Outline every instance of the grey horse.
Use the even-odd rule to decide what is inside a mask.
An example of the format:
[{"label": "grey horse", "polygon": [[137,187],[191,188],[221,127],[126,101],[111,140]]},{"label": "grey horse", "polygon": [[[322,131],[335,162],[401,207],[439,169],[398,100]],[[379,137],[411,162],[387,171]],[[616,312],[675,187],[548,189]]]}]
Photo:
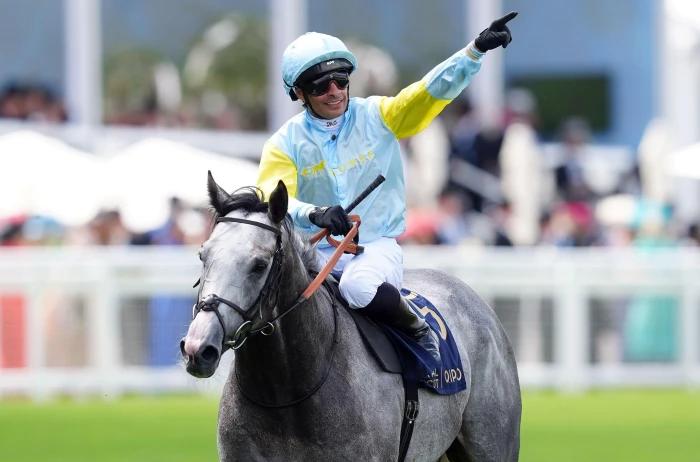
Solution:
[{"label": "grey horse", "polygon": [[[352,318],[323,285],[307,301],[298,298],[319,269],[312,244],[292,227],[287,214],[288,194],[282,181],[265,203],[254,188],[244,188],[228,195],[209,175],[208,187],[211,204],[220,218],[199,253],[204,267],[194,317],[180,346],[187,371],[198,378],[212,376],[226,347],[237,349],[221,399],[218,420],[218,450],[221,461],[392,461],[398,458],[404,396],[401,376],[383,372],[364,344]],[[419,389],[420,408],[406,460],[417,461],[517,461],[519,452],[521,398],[517,370],[511,345],[493,310],[469,287],[454,277],[432,270],[406,271],[404,285],[430,299],[440,310],[449,325],[459,349],[468,386],[467,390],[446,397]]]}]

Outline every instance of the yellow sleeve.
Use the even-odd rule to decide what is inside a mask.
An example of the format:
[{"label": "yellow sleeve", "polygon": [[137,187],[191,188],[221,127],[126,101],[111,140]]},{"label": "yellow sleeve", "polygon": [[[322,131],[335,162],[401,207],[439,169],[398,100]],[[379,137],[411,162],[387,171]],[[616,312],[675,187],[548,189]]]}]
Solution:
[{"label": "yellow sleeve", "polygon": [[277,147],[268,142],[264,146],[259,167],[257,185],[264,193],[266,198],[268,198],[277,185],[279,180],[282,180],[285,184],[290,197],[296,197],[297,191],[297,169],[290,157]]},{"label": "yellow sleeve", "polygon": [[421,80],[408,86],[402,90],[394,97],[383,97],[380,101],[379,110],[384,123],[394,134],[399,139],[412,136],[425,129],[440,112],[449,104],[451,100],[434,98],[428,91],[425,82]]}]

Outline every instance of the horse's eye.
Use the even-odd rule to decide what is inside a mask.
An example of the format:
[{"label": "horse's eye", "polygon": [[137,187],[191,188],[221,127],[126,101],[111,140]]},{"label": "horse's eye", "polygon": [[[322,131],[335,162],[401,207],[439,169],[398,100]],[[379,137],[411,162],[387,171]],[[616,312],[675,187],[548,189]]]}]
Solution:
[{"label": "horse's eye", "polygon": [[262,259],[255,259],[253,263],[252,270],[255,273],[262,273],[267,267],[267,261]]}]

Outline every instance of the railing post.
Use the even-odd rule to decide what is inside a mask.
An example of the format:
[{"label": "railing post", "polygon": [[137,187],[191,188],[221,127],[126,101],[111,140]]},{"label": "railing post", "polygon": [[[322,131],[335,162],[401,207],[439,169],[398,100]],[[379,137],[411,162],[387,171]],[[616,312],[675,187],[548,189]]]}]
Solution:
[{"label": "railing post", "polygon": [[557,386],[565,392],[578,392],[583,391],[589,386],[587,369],[589,368],[587,358],[589,338],[589,321],[587,301],[587,292],[585,287],[576,282],[576,267],[569,262],[558,262],[560,279],[557,289],[557,304],[555,314],[555,359],[558,371]]},{"label": "railing post", "polygon": [[[90,315],[92,328],[89,333],[89,341],[91,357],[91,365],[99,375],[98,386],[103,397],[109,399],[117,397],[122,391],[119,381],[119,366],[121,358],[119,344],[119,337],[118,294],[115,288],[114,268],[108,260],[105,264],[101,261],[96,269],[99,278],[92,295],[93,302]],[[92,263],[97,265],[97,261]]]},{"label": "railing post", "polygon": [[521,293],[520,308],[518,319],[518,326],[520,342],[520,347],[519,360],[527,362],[538,363],[543,363],[543,343],[544,333],[542,327],[542,298],[531,293],[525,292]]},{"label": "railing post", "polygon": [[[27,284],[23,296],[25,300],[26,317],[24,342],[27,355],[26,369],[31,377],[31,396],[34,401],[45,401],[50,394],[51,389],[46,379],[46,346],[45,338],[46,332],[45,317],[43,312],[44,290],[39,282],[33,281]],[[37,280],[42,279],[37,276]]]}]

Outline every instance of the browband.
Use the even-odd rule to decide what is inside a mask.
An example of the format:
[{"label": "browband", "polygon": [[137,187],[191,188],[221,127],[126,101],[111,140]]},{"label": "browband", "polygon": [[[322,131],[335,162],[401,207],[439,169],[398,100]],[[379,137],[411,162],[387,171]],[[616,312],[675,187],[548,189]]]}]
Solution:
[{"label": "browband", "polygon": [[282,234],[279,229],[260,222],[240,218],[228,217],[219,217],[216,219],[216,223],[225,222],[234,222],[243,223],[260,227],[268,230],[278,235]]}]

